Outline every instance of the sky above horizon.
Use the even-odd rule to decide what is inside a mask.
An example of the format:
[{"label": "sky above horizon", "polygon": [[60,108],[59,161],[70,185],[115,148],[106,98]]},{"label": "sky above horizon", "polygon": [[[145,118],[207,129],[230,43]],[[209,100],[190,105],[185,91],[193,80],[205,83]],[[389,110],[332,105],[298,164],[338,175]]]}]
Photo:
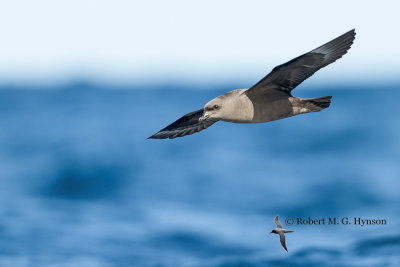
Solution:
[{"label": "sky above horizon", "polygon": [[181,81],[206,83],[211,82],[244,81],[255,82],[268,73],[273,67],[311,50],[354,28],[357,33],[355,42],[349,53],[337,62],[318,73],[321,80],[364,82],[398,80],[398,67],[400,63],[400,37],[398,33],[400,1],[337,1],[331,2],[313,1],[198,1],[90,1],[86,0],[52,1],[39,0],[35,1],[17,0],[4,2],[0,6],[0,34],[2,38],[0,45],[0,83],[41,82],[54,82],[78,78],[112,82],[131,83],[177,82]]}]

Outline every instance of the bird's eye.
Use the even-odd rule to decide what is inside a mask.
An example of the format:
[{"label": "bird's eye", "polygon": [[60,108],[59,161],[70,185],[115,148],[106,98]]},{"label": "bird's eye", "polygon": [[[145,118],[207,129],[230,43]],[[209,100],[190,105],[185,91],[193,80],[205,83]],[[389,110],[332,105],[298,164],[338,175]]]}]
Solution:
[{"label": "bird's eye", "polygon": [[214,105],[214,109],[218,109],[220,107],[218,105]]}]

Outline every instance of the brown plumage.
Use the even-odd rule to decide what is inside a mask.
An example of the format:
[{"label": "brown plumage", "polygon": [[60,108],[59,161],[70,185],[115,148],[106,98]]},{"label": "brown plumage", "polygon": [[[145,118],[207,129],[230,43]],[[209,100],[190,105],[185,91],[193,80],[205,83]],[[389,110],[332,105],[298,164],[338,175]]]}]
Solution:
[{"label": "brown plumage", "polygon": [[219,120],[224,121],[238,123],[261,123],[281,119],[300,114],[319,111],[328,107],[331,102],[331,96],[320,97],[308,99],[304,99],[292,96],[292,90],[320,69],[334,62],[345,54],[350,48],[355,38],[355,31],[354,29],[307,53],[295,58],[284,64],[275,67],[270,73],[249,89],[245,89],[233,90],[213,99],[205,105],[203,109],[189,113],[179,119],[150,137],[152,139],[160,139],[180,137],[198,132],[207,128]]}]

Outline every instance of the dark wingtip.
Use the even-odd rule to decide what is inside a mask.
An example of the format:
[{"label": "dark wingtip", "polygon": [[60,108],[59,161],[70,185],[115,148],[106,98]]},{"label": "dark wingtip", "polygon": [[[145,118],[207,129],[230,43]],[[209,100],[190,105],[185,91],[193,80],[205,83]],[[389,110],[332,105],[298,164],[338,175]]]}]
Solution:
[{"label": "dark wingtip", "polygon": [[357,33],[356,32],[354,28],[353,29],[344,34],[344,35],[348,35],[352,36],[350,38],[352,39],[351,44],[352,45],[356,36]]},{"label": "dark wingtip", "polygon": [[342,35],[351,34],[355,36],[356,34],[355,28],[354,28],[350,30],[344,34]]},{"label": "dark wingtip", "polygon": [[155,135],[151,136],[145,139],[148,139],[146,140],[153,139],[166,139],[166,137],[159,137]]},{"label": "dark wingtip", "polygon": [[145,139],[163,139],[158,136],[159,132],[155,133],[157,134],[154,134],[151,136]]},{"label": "dark wingtip", "polygon": [[288,251],[287,247],[282,245],[282,246],[286,251],[287,253]]},{"label": "dark wingtip", "polygon": [[356,37],[357,33],[356,34],[356,29],[353,28],[353,29],[348,32],[351,33],[353,36],[353,42]]}]

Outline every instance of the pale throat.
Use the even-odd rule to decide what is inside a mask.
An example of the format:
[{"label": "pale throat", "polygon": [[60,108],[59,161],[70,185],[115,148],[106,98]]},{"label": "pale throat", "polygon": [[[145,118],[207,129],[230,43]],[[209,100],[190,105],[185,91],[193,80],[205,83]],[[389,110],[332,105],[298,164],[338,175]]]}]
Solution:
[{"label": "pale throat", "polygon": [[226,99],[225,103],[224,104],[224,108],[226,112],[223,113],[222,116],[221,120],[231,122],[252,122],[252,121],[254,117],[254,109],[253,105],[251,101],[247,96],[246,94],[240,94],[240,95],[234,98]]}]

